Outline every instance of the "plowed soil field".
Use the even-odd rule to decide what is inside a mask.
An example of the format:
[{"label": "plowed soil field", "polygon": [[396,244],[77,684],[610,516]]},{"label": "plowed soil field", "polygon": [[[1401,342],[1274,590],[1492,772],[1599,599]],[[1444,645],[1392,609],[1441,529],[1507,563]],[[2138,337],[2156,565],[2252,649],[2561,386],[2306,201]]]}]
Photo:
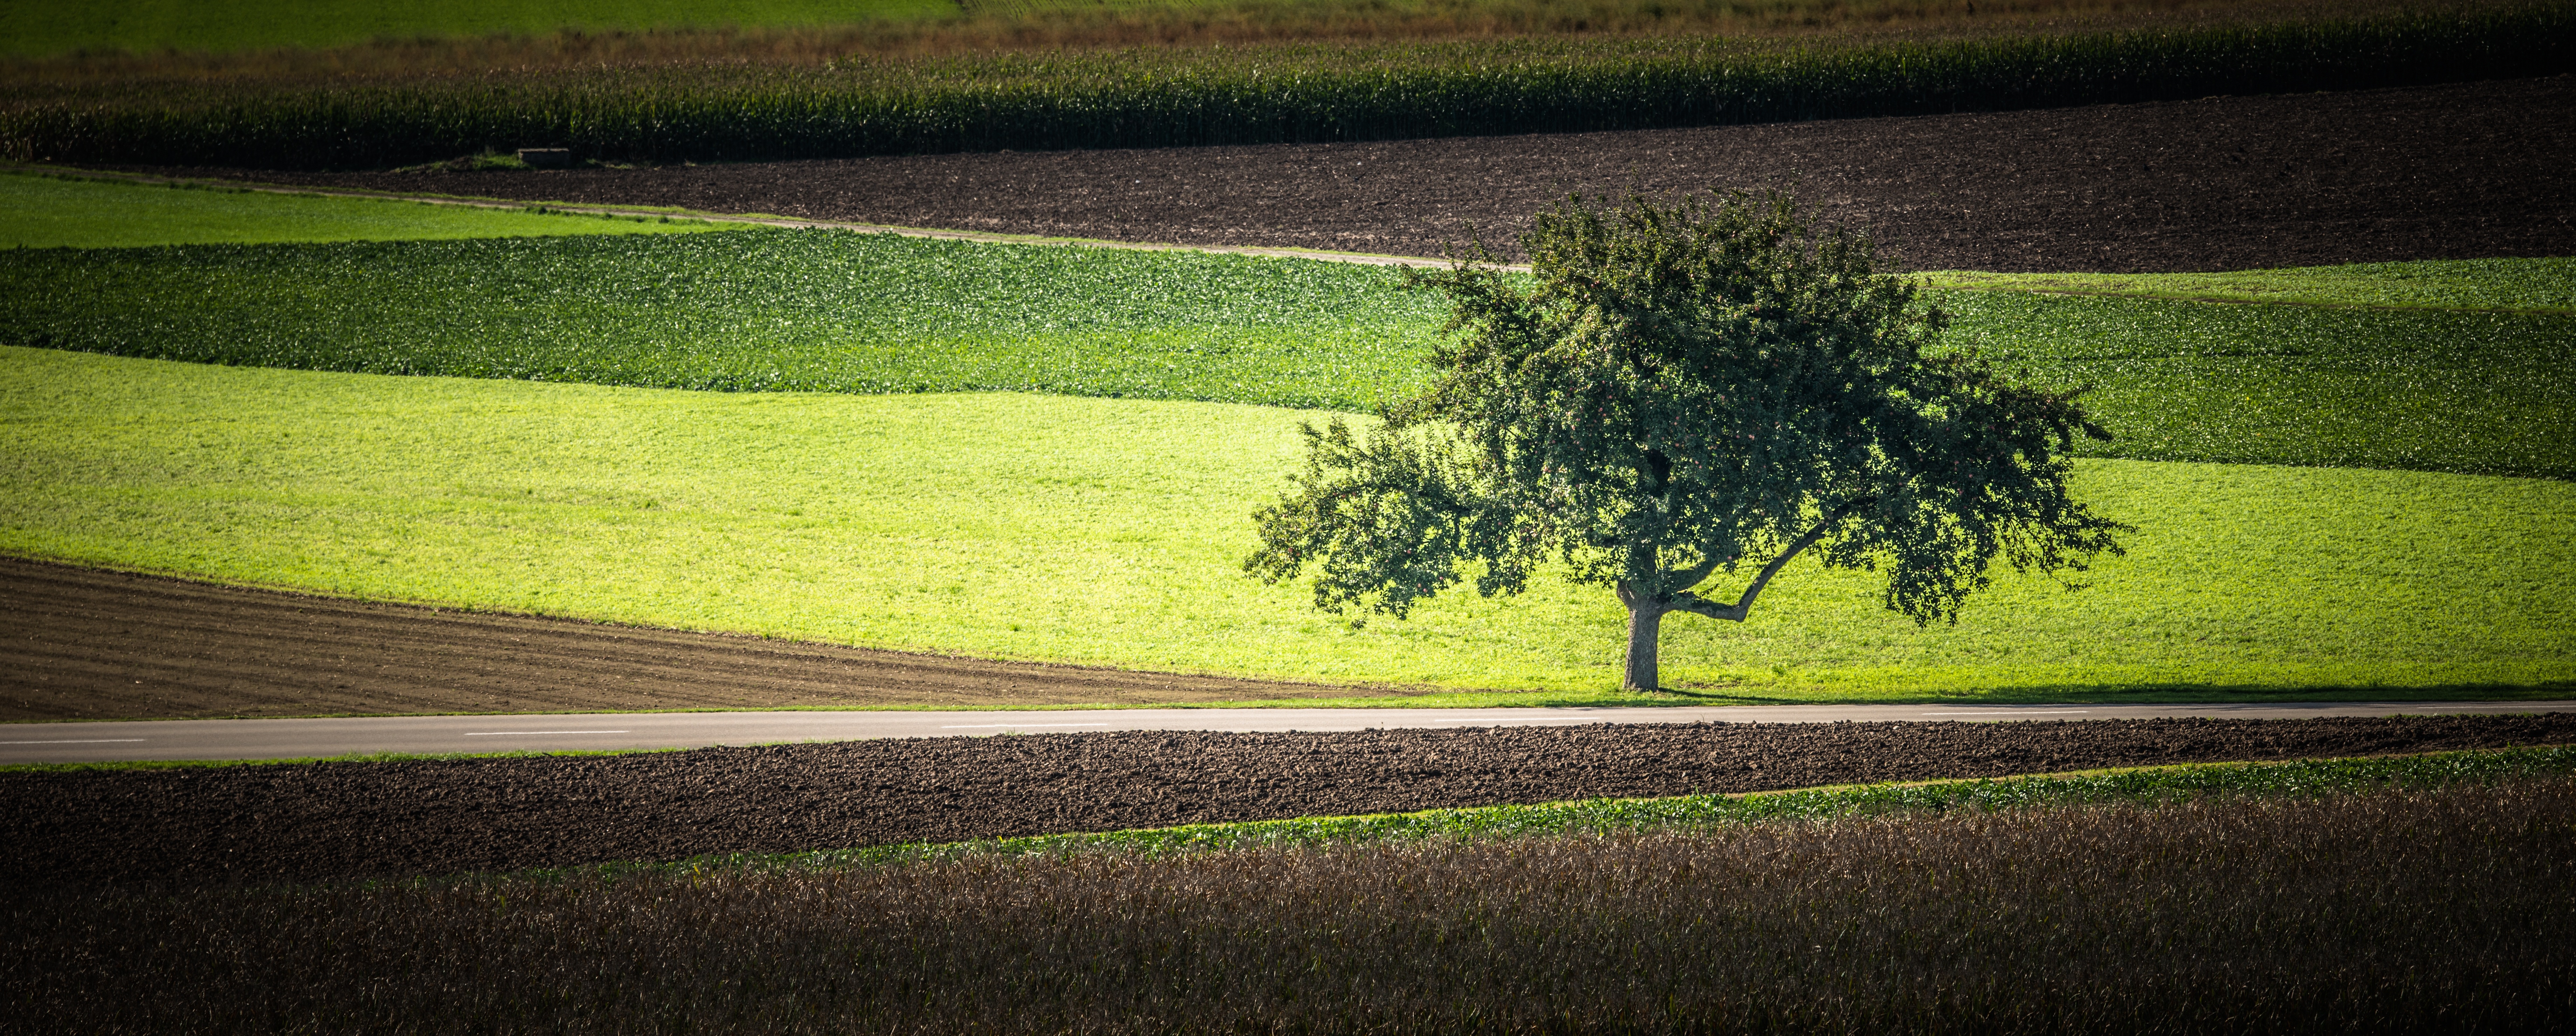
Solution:
[{"label": "plowed soil field", "polygon": [[684,709],[1177,703],[1364,695],[1371,690],[897,653],[729,636],[360,602],[0,559],[0,721]]},{"label": "plowed soil field", "polygon": [[281,182],[597,204],[636,204],[936,228],[1190,244],[1289,247],[1428,256],[1475,232],[1506,245],[1534,211],[1569,190],[1683,190],[1787,184],[1831,219],[1870,225],[1916,270],[2178,272],[2423,259],[2576,254],[2576,76],[2547,79],[2050,110],[1633,132],[1301,145],[950,155],[638,169],[318,174],[189,170]]},{"label": "plowed soil field", "polygon": [[2144,764],[2356,755],[2576,741],[2576,715],[2344,719],[1618,726],[1278,734],[1163,732],[903,739],[595,757],[276,765],[146,771],[0,773],[0,883],[118,880],[236,881],[474,871],[1031,834],[1622,796],[1751,791],[1852,782],[1992,776]]}]

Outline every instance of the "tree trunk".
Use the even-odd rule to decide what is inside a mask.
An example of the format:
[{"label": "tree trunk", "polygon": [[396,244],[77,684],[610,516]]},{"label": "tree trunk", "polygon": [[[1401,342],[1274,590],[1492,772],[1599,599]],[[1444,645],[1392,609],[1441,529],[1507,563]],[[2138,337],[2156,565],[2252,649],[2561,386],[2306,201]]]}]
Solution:
[{"label": "tree trunk", "polygon": [[1653,602],[1640,600],[1630,605],[1629,637],[1623,679],[1623,689],[1634,692],[1660,691],[1658,654],[1660,622],[1665,610]]}]

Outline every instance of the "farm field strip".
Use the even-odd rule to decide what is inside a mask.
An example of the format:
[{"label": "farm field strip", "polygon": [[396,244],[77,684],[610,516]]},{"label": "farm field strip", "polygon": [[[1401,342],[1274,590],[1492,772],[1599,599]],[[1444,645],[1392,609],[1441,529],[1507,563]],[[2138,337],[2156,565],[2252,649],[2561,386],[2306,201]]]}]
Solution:
[{"label": "farm field strip", "polygon": [[304,82],[173,77],[126,83],[27,82],[0,111],[0,150],[19,158],[74,164],[296,165],[307,168],[376,168],[446,160],[492,148],[565,145],[591,158],[703,161],[1411,138],[1628,129],[1992,110],[2391,86],[2561,73],[2576,16],[2562,3],[2243,24],[1926,41],[1802,43],[1698,37],[1518,38],[936,55],[807,63],[715,61],[496,70],[492,74]]},{"label": "farm field strip", "polygon": [[[1319,1030],[1398,1018],[1407,1032],[1471,1032],[1502,1019],[1679,1033],[1712,1016],[1794,1013],[1818,1031],[2048,1027],[2251,1024],[2264,1032],[2338,1032],[2373,1024],[2550,1028],[2568,984],[2567,833],[2576,802],[2563,768],[2526,753],[2457,753],[2453,780],[2348,781],[2332,764],[2205,771],[2213,795],[2158,796],[2149,773],[2092,802],[2082,779],[1990,782],[1959,797],[1965,808],[1862,812],[1702,828],[1245,848],[1227,852],[959,853],[890,866],[711,866],[288,886],[30,888],[0,905],[13,969],[0,979],[34,1017],[82,1028],[167,1028],[189,1020],[329,1022],[365,1010],[566,1028],[607,1020],[799,1031],[1035,1032],[1174,1024],[1215,1031],[1287,1018]],[[1869,789],[1816,804],[1897,802],[1904,791]],[[1592,978],[1646,960],[1633,983]],[[506,984],[475,980],[498,968],[522,976]]]},{"label": "farm field strip", "polygon": [[[1302,588],[1261,586],[1237,574],[1254,505],[1274,492],[1296,445],[1297,412],[1263,407],[1020,394],[894,395],[693,392],[204,366],[14,348],[0,353],[0,552],[362,598],[964,655],[1339,684],[1552,691],[1599,686],[1614,661],[1623,616],[1611,598],[1542,578],[1523,600],[1442,599],[1410,621],[1354,629],[1312,611]],[[2259,691],[2515,697],[2576,677],[2576,618],[2555,588],[2576,580],[2576,549],[2563,534],[2576,483],[2379,470],[2086,461],[2078,487],[2102,511],[2141,526],[2130,556],[2103,564],[2082,593],[2007,576],[1954,627],[1917,628],[1881,610],[1867,576],[1793,565],[1750,626],[1679,622],[1665,633],[1667,672],[1679,687],[1779,701],[2161,692],[2204,698]]]},{"label": "farm field strip", "polygon": [[[482,873],[678,862],[677,870],[899,862],[958,851],[1195,850],[1684,826],[1763,817],[1828,816],[1857,807],[1965,805],[2297,787],[2317,791],[2397,780],[2433,783],[2567,763],[2576,735],[2576,714],[2544,713],[2271,720],[2165,719],[1991,723],[1591,724],[1279,733],[1160,730],[886,739],[643,752],[369,757],[270,762],[34,766],[0,769],[0,880],[25,881],[304,880]],[[2074,783],[2015,782],[2016,787],[1887,788],[1888,783],[2006,778],[2049,773],[2078,774]],[[2277,764],[2252,777],[2225,766],[2194,772],[2080,776],[2088,771],[2246,761]],[[1738,794],[1875,784],[1850,793],[1763,800]],[[2482,750],[2464,766],[2422,754]]]},{"label": "farm field strip", "polygon": [[170,720],[0,727],[0,766],[323,759],[332,757],[445,756],[495,751],[483,738],[507,737],[510,752],[621,752],[853,740],[1084,731],[1328,732],[1394,729],[1457,729],[1528,724],[1971,722],[2193,718],[2258,719],[2576,713],[2576,700],[2499,702],[2301,702],[2057,705],[1762,705],[1627,707],[1407,708],[1401,699],[1372,708],[1220,708],[957,712],[953,711],[592,713],[549,715]]},{"label": "farm field strip", "polygon": [[[609,205],[467,197],[118,172],[61,167],[0,165],[0,172],[131,184],[335,199],[414,202],[430,205],[528,214],[533,207],[539,217],[587,216],[636,221],[685,221],[682,225],[640,229],[581,230],[554,219],[502,232],[373,234],[365,236],[300,238],[274,237],[252,238],[192,235],[183,240],[118,240],[102,244],[48,240],[39,245],[20,243],[18,247],[68,245],[81,247],[334,240],[428,240],[474,237],[553,236],[569,233],[636,233],[707,229],[685,223],[799,229],[823,229],[930,239],[1023,245],[1083,247],[1136,251],[1182,251],[1245,256],[1297,258],[1378,266],[1439,266],[1441,259],[1280,247],[1195,245],[1068,238],[898,226],[860,222],[712,212],[655,206]],[[0,247],[8,247],[6,226],[0,223]],[[91,210],[90,221],[115,215]]]},{"label": "farm field strip", "polygon": [[[1295,259],[987,244],[825,231],[749,230],[734,233],[641,237],[0,252],[0,342],[198,362],[722,390],[880,392],[1008,390],[1363,410],[1416,384],[1444,313],[1429,294],[1403,292],[1393,271]],[[2225,304],[1943,289],[1931,297],[1955,315],[1949,341],[2007,357],[2045,383],[2097,386],[2087,404],[2119,438],[2079,449],[2131,459],[2314,464],[2560,476],[2576,473],[2576,385],[2563,375],[2576,350],[2576,317],[2544,313]],[[2257,271],[2275,281],[2332,281],[2350,295],[2388,281],[2466,283],[2477,302],[2546,305],[2568,291],[2568,262],[2494,259],[2474,264],[2402,264],[2373,274]]]},{"label": "farm field strip", "polygon": [[0,248],[92,248],[214,243],[299,243],[667,233],[723,229],[718,223],[654,212],[590,212],[580,219],[567,211],[499,201],[462,205],[442,200],[328,190],[244,186],[227,183],[140,177],[106,177],[28,167],[0,167]]},{"label": "farm field strip", "polygon": [[[2576,315],[2576,258],[2388,262],[2185,274],[2003,273],[1936,269],[1916,274],[1931,288],[2108,296],[2173,301],[2262,303],[2340,307],[2445,310]],[[1440,267],[1447,259],[1298,248],[1110,240],[902,226],[857,221],[715,212],[672,207],[470,197],[57,167],[0,165],[0,172],[134,184],[329,198],[412,201],[427,204],[523,212],[537,205],[549,213],[642,220],[675,216],[704,223],[844,231],[1002,244],[1075,246],[1140,251],[1181,251],[1392,266]],[[194,236],[181,240],[122,242],[117,244],[209,243],[242,239]],[[513,236],[497,232],[447,235],[415,234],[413,238]],[[1504,269],[1527,271],[1527,264],[1502,264]],[[397,235],[381,234],[363,240],[394,240]]]},{"label": "farm field strip", "polygon": [[935,154],[859,159],[516,172],[436,168],[333,173],[201,168],[180,173],[317,186],[712,211],[1071,238],[1317,248],[1345,252],[1437,257],[1476,228],[1501,245],[1567,190],[1671,192],[1793,183],[1821,217],[1870,228],[1912,269],[2034,272],[2251,270],[2366,262],[2576,255],[2576,126],[2558,115],[2576,106],[2576,80],[2556,77],[2329,93],[2212,97],[2173,103],[1641,131],[1153,149]]},{"label": "farm field strip", "polygon": [[[325,1023],[377,1011],[479,1024],[747,1027],[786,1032],[895,1028],[926,1033],[1241,1028],[1284,1020],[1315,1030],[1482,1031],[1501,1022],[1651,1033],[1701,1031],[1709,1018],[1794,1016],[1816,1032],[2243,1026],[2270,1033],[2343,1032],[2375,1025],[2545,1030],[2562,1018],[2571,965],[2565,865],[2576,795],[2557,764],[2527,753],[2459,753],[2453,779],[2373,781],[2389,767],[2314,765],[2203,771],[2211,795],[2156,795],[2154,773],[2100,783],[2147,794],[2086,800],[2084,780],[1994,781],[1958,797],[1962,808],[1862,812],[1702,828],[1245,848],[1226,852],[959,853],[890,866],[697,866],[318,885],[39,887],[0,903],[12,968],[0,982],[35,1017],[77,1028],[171,1028],[184,1021]],[[1897,805],[1904,789],[1869,789],[1814,804]]]}]

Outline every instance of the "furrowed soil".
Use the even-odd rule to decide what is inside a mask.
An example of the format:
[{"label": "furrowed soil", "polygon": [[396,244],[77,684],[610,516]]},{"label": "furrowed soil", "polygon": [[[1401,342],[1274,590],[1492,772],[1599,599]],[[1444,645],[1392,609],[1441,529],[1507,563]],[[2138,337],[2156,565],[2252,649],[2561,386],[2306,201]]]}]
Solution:
[{"label": "furrowed soil", "polygon": [[2051,110],[1627,132],[1329,144],[947,155],[663,168],[307,174],[226,170],[186,171],[301,184],[594,204],[649,205],[946,229],[1202,245],[1267,246],[1434,257],[1479,230],[1490,244],[1507,245],[1537,210],[1570,190],[1689,190],[1795,184],[1798,196],[1830,220],[1871,226],[1892,255],[1914,268],[2023,272],[2188,272],[2404,260],[2576,254],[2576,76],[2545,79]]},{"label": "furrowed soil", "polygon": [[0,881],[18,885],[123,881],[223,882],[488,871],[740,852],[755,853],[1575,799],[1783,789],[1840,783],[1999,776],[2129,765],[2385,754],[2576,741],[2576,715],[2291,720],[2147,720],[1974,723],[1719,724],[1291,733],[1141,732],[882,740],[608,756],[292,764],[151,770],[0,773]]},{"label": "furrowed soil", "polygon": [[703,709],[751,710],[807,707],[1152,704],[1356,696],[1387,691],[908,654],[805,643],[332,599],[0,559],[0,721]]}]

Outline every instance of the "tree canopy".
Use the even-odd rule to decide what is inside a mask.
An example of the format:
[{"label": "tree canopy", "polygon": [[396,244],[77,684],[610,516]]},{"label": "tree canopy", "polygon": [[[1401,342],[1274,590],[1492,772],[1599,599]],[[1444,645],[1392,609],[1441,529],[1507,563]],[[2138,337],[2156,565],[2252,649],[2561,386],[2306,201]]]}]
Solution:
[{"label": "tree canopy", "polygon": [[[1625,687],[1659,689],[1656,643],[1662,616],[1675,611],[1740,622],[1787,561],[1812,549],[1826,566],[1884,572],[1886,605],[1920,622],[1952,621],[1999,557],[2019,571],[2080,572],[2128,527],[2091,512],[2067,492],[2074,435],[2108,439],[2070,392],[2023,385],[1975,352],[1940,348],[1946,317],[1882,262],[1866,233],[1819,223],[1777,192],[1560,200],[1520,240],[1532,273],[1509,272],[1481,242],[1448,268],[1408,275],[1409,285],[1446,294],[1454,309],[1425,391],[1387,407],[1364,436],[1338,418],[1321,430],[1306,425],[1308,464],[1279,502],[1255,514],[1261,543],[1244,568],[1273,584],[1314,566],[1316,606],[1396,616],[1468,577],[1484,595],[1518,593],[1538,566],[1556,561],[1573,581],[1612,588],[1631,615]],[[1708,596],[1703,583],[1750,569],[1739,594]]]}]

